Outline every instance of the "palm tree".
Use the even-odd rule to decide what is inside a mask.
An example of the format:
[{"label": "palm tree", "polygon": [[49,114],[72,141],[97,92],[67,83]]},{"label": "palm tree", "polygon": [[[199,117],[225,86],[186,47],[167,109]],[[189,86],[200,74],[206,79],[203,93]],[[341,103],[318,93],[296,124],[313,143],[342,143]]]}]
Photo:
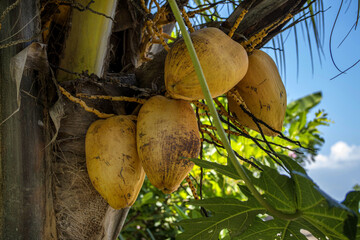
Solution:
[{"label": "palm tree", "polygon": [[[169,34],[173,31],[175,20],[170,7],[166,2],[158,1],[164,11],[165,22],[155,21],[157,9],[146,11],[145,3],[139,0],[73,1],[20,1],[2,0],[0,4],[0,98],[0,107],[1,211],[1,239],[115,239],[123,225],[129,209],[113,210],[92,186],[86,172],[84,145],[86,131],[90,124],[98,118],[93,112],[86,111],[73,98],[69,100],[60,92],[64,89],[74,96],[80,93],[87,94],[146,98],[155,94],[163,94],[164,86],[163,72],[166,53],[162,45],[149,45],[150,40],[158,37],[148,34],[152,29],[143,27],[150,23],[155,31],[162,29]],[[242,13],[247,12],[232,39],[241,43],[267,29],[256,48],[260,48],[273,39],[286,28],[290,28],[303,21],[313,23],[313,34],[320,49],[321,45],[317,25],[321,25],[322,1],[292,0],[245,0],[240,2],[226,1],[210,3],[200,1],[188,2],[178,1],[179,8],[206,8],[204,14],[192,21],[200,26],[216,26],[227,34]],[[84,100],[87,105],[109,114],[137,114],[138,104],[132,103]],[[235,7],[222,22],[220,4]],[[16,55],[25,48],[24,55]],[[22,63],[26,69],[17,69]],[[293,21],[289,16],[296,16]]]}]

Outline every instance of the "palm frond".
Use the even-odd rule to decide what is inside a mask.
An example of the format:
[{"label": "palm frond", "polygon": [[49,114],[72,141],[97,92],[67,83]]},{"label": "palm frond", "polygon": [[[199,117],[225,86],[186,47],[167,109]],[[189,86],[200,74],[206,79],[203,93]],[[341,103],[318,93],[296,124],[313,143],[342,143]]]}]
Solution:
[{"label": "palm frond", "polygon": [[358,23],[360,12],[360,0],[358,0],[358,4],[357,15],[355,25],[355,30],[356,28]]}]

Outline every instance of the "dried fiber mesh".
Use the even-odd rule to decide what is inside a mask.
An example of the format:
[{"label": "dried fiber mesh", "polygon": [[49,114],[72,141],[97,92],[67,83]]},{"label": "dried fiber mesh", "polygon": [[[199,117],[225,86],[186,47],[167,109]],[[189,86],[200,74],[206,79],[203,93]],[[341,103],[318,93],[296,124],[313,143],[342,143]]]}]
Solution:
[{"label": "dried fiber mesh", "polygon": [[97,239],[101,231],[101,223],[107,209],[107,204],[100,195],[96,192],[92,186],[86,171],[84,159],[74,156],[63,159],[58,159],[54,166],[56,170],[55,175],[55,195],[54,204],[56,216],[57,230],[59,239]]},{"label": "dried fiber mesh", "polygon": [[[77,104],[70,101],[64,97],[64,118],[61,119],[58,135],[55,144],[53,168],[53,183],[54,205],[56,219],[58,239],[63,239],[70,240],[74,239],[78,240],[101,239],[105,231],[106,226],[102,226],[106,212],[109,206],[103,198],[96,191],[92,185],[89,178],[86,167],[85,152],[85,137],[88,127],[99,118],[92,113],[87,112]],[[69,90],[72,89],[71,94],[75,95],[75,91],[94,95],[103,95],[107,92],[102,88],[103,83],[94,83],[90,81],[81,81],[77,80],[76,82],[67,82],[65,87]],[[122,114],[119,104],[115,105],[119,108],[114,111],[114,105],[106,101],[100,101],[83,99],[88,105],[102,112],[110,113],[115,112]],[[114,95],[121,96],[122,92],[113,92]],[[115,87],[111,85],[109,89],[116,91]],[[115,219],[106,219],[112,221]]]},{"label": "dried fiber mesh", "polygon": [[65,117],[61,121],[61,125],[55,145],[55,153],[56,157],[53,163],[53,182],[54,204],[56,219],[58,239],[63,239],[70,240],[74,239],[78,240],[99,239],[102,233],[102,222],[106,212],[108,205],[102,197],[96,192],[91,183],[86,169],[85,150],[85,136],[87,129],[91,123],[97,119],[95,115],[86,112],[76,104],[66,101],[65,110]]}]

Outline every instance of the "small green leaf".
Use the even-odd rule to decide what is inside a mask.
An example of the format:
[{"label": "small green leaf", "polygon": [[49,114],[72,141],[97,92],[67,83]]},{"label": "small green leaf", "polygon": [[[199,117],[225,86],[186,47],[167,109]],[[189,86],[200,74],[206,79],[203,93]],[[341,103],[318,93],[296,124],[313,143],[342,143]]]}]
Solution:
[{"label": "small green leaf", "polygon": [[153,192],[149,192],[147,193],[143,196],[141,200],[142,204],[145,204],[149,202],[149,201],[153,199]]},{"label": "small green leaf", "polygon": [[299,125],[299,129],[305,128],[304,127],[306,124],[307,120],[306,118],[307,112],[303,112],[300,114],[300,118],[299,120],[300,124]]},{"label": "small green leaf", "polygon": [[180,217],[180,219],[189,219],[189,218],[183,210],[175,204],[171,206],[178,214]]},{"label": "small green leaf", "polygon": [[[344,205],[348,207],[354,211],[357,215],[358,220],[357,225],[357,230],[355,239],[360,239],[360,215],[359,211],[360,197],[360,191],[352,191],[347,194],[345,200],[341,203]],[[350,231],[351,233],[351,229],[349,229]],[[347,232],[347,229],[343,229],[346,230]]]}]

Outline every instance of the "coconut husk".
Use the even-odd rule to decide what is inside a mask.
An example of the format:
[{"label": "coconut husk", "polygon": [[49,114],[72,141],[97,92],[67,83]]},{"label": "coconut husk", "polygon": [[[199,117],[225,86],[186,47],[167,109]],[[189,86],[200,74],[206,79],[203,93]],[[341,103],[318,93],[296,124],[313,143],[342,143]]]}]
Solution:
[{"label": "coconut husk", "polygon": [[[87,173],[85,157],[85,138],[86,132],[91,123],[99,118],[94,114],[87,112],[79,105],[65,98],[64,96],[60,96],[63,102],[63,112],[57,137],[54,143],[54,157],[52,165],[53,169],[53,182],[54,206],[56,218],[56,223],[58,239],[112,239],[118,235],[120,230],[119,225],[121,222],[119,218],[123,212],[111,209],[104,199],[97,192],[93,187]],[[119,88],[116,83],[105,83],[90,79],[80,80],[64,83],[63,87],[69,91],[74,97],[76,93],[84,93],[94,95],[104,95],[131,96],[134,92],[125,88]],[[114,103],[104,100],[89,100],[83,99],[87,105],[105,113],[124,114],[128,103]],[[126,80],[129,81],[134,83],[134,79],[127,76]]]}]

